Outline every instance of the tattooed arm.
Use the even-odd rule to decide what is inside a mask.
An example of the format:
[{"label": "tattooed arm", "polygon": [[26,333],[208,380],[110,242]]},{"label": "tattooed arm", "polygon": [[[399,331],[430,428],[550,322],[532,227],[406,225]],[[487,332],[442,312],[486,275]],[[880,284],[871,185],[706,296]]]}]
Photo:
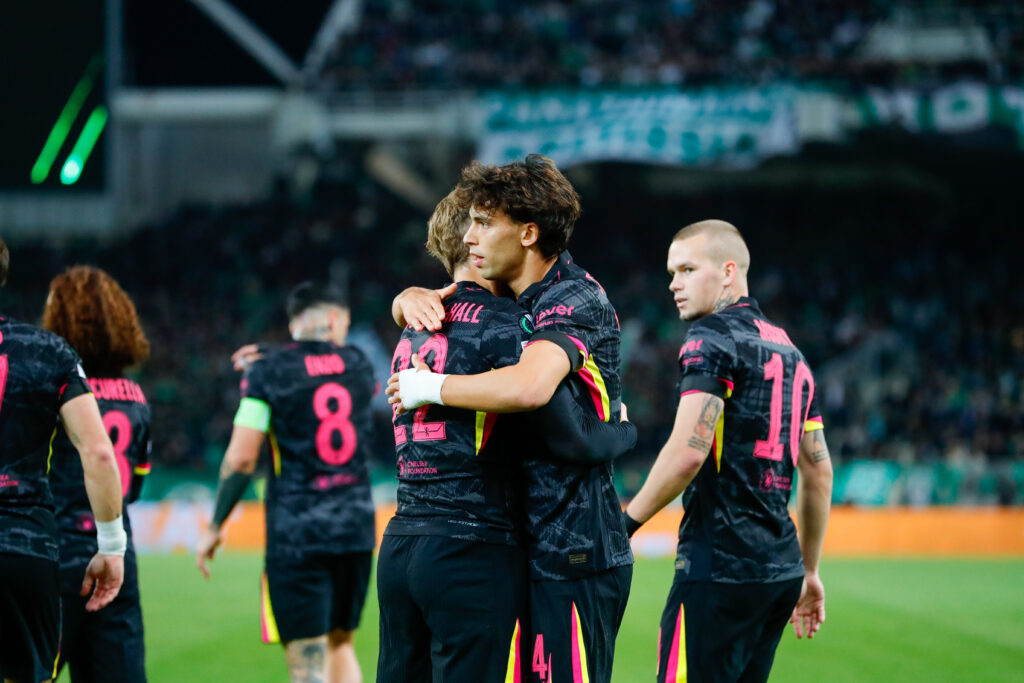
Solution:
[{"label": "tattooed arm", "polygon": [[823,429],[804,434],[801,441],[797,465],[799,474],[797,485],[797,512],[799,532],[799,541],[806,571],[803,587],[800,598],[791,618],[797,637],[813,637],[825,619],[825,602],[824,587],[819,575],[819,565],[829,513],[833,481],[833,471]]},{"label": "tattooed arm", "polygon": [[712,444],[716,425],[724,407],[724,400],[709,393],[694,392],[681,396],[673,429],[666,443],[661,450],[643,486],[627,507],[626,513],[634,522],[642,524],[678,496],[692,481],[705,461]]}]

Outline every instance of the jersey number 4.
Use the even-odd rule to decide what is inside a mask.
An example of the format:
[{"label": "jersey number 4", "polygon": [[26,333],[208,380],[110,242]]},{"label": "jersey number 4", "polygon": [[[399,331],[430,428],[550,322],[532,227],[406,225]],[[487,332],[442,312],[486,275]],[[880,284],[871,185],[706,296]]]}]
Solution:
[{"label": "jersey number 4", "polygon": [[[782,461],[784,446],[781,440],[784,400],[785,369],[782,357],[779,353],[773,353],[768,362],[764,364],[765,380],[772,382],[768,439],[756,441],[753,453],[755,457],[778,461]],[[790,416],[789,449],[792,460],[795,466],[799,453],[799,442],[803,432],[803,425],[807,418],[814,392],[814,381],[810,370],[804,362],[800,361],[797,365],[792,381],[792,390],[790,398]],[[802,410],[803,387],[806,383],[808,388],[807,405]]]},{"label": "jersey number 4", "polygon": [[[435,334],[428,339],[419,347],[418,356],[429,364],[434,372],[439,373],[443,372],[448,350],[448,340],[443,334]],[[446,436],[444,421],[427,422],[426,417],[429,406],[425,405],[416,409],[413,420],[413,441],[423,441],[444,440]],[[408,339],[403,339],[398,343],[392,362],[392,371],[396,373],[411,367],[412,342]],[[395,426],[395,445],[404,444],[407,438],[405,426]],[[398,411],[396,406],[393,410]]]}]

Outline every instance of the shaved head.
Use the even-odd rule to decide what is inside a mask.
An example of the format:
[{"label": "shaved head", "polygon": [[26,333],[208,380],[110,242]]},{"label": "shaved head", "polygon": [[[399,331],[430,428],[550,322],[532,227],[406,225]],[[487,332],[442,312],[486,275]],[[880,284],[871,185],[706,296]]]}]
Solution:
[{"label": "shaved head", "polygon": [[691,224],[681,229],[673,238],[673,242],[684,240],[699,236],[706,236],[706,255],[717,265],[721,265],[731,261],[735,262],[739,272],[745,278],[750,266],[750,254],[742,235],[736,227],[725,221],[714,219],[708,219]]},{"label": "shaved head", "polygon": [[670,287],[681,319],[692,320],[720,311],[748,294],[746,278],[750,263],[749,251],[741,235],[735,226],[720,220],[705,220],[690,225],[677,232],[669,246],[667,266],[671,278]]}]

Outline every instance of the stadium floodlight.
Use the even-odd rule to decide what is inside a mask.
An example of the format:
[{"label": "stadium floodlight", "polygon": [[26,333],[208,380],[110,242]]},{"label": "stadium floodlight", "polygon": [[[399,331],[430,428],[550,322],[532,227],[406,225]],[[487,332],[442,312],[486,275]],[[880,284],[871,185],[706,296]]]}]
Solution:
[{"label": "stadium floodlight", "polygon": [[69,185],[75,183],[79,178],[92,151],[94,146],[103,130],[108,118],[107,108],[100,104],[92,111],[84,126],[82,131],[61,171],[60,178],[62,184]]},{"label": "stadium floodlight", "polygon": [[47,179],[58,154],[63,146],[83,104],[94,86],[96,72],[102,62],[102,58],[98,55],[90,60],[85,72],[74,88],[45,142],[42,150],[32,168],[30,176],[32,184],[41,184]]}]

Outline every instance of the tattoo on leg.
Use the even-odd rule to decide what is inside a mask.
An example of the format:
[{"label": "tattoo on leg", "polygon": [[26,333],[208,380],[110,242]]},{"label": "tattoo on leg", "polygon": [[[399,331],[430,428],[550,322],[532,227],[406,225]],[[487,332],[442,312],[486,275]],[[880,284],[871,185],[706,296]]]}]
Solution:
[{"label": "tattoo on leg", "polygon": [[710,449],[714,436],[715,431],[724,403],[721,399],[710,394],[705,401],[699,418],[695,426],[693,435],[689,438],[687,445],[702,452],[706,452]]},{"label": "tattoo on leg", "polygon": [[326,662],[327,640],[325,636],[315,638],[290,641],[285,647],[287,664],[291,683],[324,683],[326,671]]}]

